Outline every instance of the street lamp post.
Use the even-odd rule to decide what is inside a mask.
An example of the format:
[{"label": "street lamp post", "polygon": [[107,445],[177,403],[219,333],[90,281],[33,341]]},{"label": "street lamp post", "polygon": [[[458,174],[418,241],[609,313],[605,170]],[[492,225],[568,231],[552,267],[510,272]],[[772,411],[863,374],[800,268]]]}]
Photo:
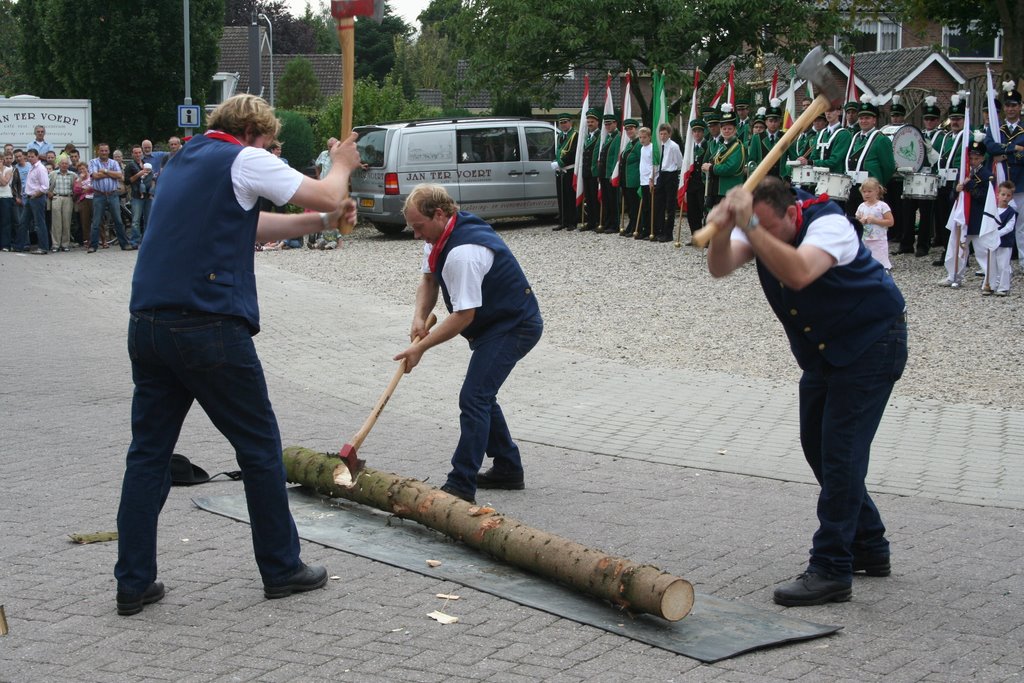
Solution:
[{"label": "street lamp post", "polygon": [[275,103],[274,92],[274,59],[273,36],[273,29],[272,24],[268,16],[263,13],[259,13],[257,17],[267,22],[269,30],[270,50],[270,103],[273,108]]}]

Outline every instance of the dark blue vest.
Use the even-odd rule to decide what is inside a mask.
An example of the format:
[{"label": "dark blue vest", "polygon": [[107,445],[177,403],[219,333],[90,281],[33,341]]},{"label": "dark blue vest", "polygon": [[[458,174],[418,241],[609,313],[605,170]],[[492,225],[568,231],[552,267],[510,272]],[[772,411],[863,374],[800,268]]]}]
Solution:
[{"label": "dark blue vest", "polygon": [[259,331],[259,314],[254,269],[254,244],[259,215],[258,205],[247,211],[237,203],[231,178],[231,165],[244,147],[200,135],[192,138],[163,170],[134,272],[130,305],[132,311],[163,308],[191,310],[236,316],[246,319],[254,334]]},{"label": "dark blue vest", "polygon": [[[757,271],[768,302],[785,329],[793,353],[800,367],[806,370],[817,369],[823,361],[842,368],[853,362],[888,330],[905,309],[903,296],[881,264],[873,259],[868,249],[860,242],[857,256],[850,264],[832,267],[815,281],[800,291],[787,288],[757,259]],[[819,217],[831,214],[843,215],[842,209],[833,201],[808,206],[803,212],[803,223],[793,246],[798,248],[805,237],[810,224]],[[814,198],[808,192],[797,190],[798,199]]]},{"label": "dark blue vest", "polygon": [[447,286],[442,275],[445,262],[452,249],[463,244],[481,245],[494,251],[494,263],[482,280],[482,304],[476,311],[473,321],[461,334],[469,340],[472,349],[483,340],[507,332],[522,322],[532,318],[540,319],[539,307],[531,287],[518,263],[505,243],[490,226],[475,215],[465,212],[458,212],[455,226],[444,246],[436,265],[435,277],[440,285],[444,302],[448,311],[453,311]]}]

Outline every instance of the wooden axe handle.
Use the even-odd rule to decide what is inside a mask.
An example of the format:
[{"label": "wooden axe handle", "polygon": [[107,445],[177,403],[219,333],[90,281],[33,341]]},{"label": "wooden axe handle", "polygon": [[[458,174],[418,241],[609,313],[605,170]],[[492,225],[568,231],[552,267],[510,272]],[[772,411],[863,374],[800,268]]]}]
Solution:
[{"label": "wooden axe handle", "polygon": [[[805,128],[809,126],[819,114],[829,110],[831,106],[830,100],[824,94],[819,94],[811,104],[801,115],[769,152],[756,168],[751,172],[743,186],[745,190],[752,192],[764,178]],[[710,222],[692,235],[692,244],[699,249],[705,247],[720,228],[717,223]]]},{"label": "wooden axe handle", "polygon": [[[355,49],[354,38],[355,26],[353,17],[343,17],[337,19],[337,30],[343,63],[343,99],[342,116],[339,140],[343,141],[347,139],[352,129],[354,88],[354,53]],[[339,219],[338,228],[341,233],[347,235],[353,231],[354,226],[346,223],[343,219]]]},{"label": "wooden axe handle", "polygon": [[[357,451],[375,424],[379,416],[385,407],[405,372],[407,360],[403,359],[385,390],[362,426],[349,443]],[[437,322],[436,314],[431,313],[426,322],[427,331]],[[421,337],[417,337],[412,340],[414,344],[419,341]]]}]

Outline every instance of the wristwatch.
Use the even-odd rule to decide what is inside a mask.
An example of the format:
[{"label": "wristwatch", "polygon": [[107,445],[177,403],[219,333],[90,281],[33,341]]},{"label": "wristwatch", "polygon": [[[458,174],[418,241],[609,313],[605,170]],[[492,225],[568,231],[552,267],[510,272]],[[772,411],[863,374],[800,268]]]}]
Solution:
[{"label": "wristwatch", "polygon": [[749,234],[759,227],[760,222],[756,214],[752,212],[748,224],[744,226],[740,226],[742,231],[746,234]]}]

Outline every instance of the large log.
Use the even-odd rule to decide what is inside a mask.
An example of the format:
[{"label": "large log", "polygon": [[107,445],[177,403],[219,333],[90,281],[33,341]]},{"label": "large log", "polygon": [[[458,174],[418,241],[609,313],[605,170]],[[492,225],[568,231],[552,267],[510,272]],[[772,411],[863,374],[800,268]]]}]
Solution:
[{"label": "large log", "polygon": [[612,603],[633,612],[653,614],[669,621],[678,621],[690,613],[693,603],[693,587],[689,582],[650,565],[641,565],[624,558],[611,556],[561,537],[533,528],[486,507],[473,505],[414,479],[364,467],[353,480],[346,463],[336,456],[294,446],[285,449],[283,454],[288,481],[304,485],[320,493],[361,503],[417,522],[501,560]]}]

